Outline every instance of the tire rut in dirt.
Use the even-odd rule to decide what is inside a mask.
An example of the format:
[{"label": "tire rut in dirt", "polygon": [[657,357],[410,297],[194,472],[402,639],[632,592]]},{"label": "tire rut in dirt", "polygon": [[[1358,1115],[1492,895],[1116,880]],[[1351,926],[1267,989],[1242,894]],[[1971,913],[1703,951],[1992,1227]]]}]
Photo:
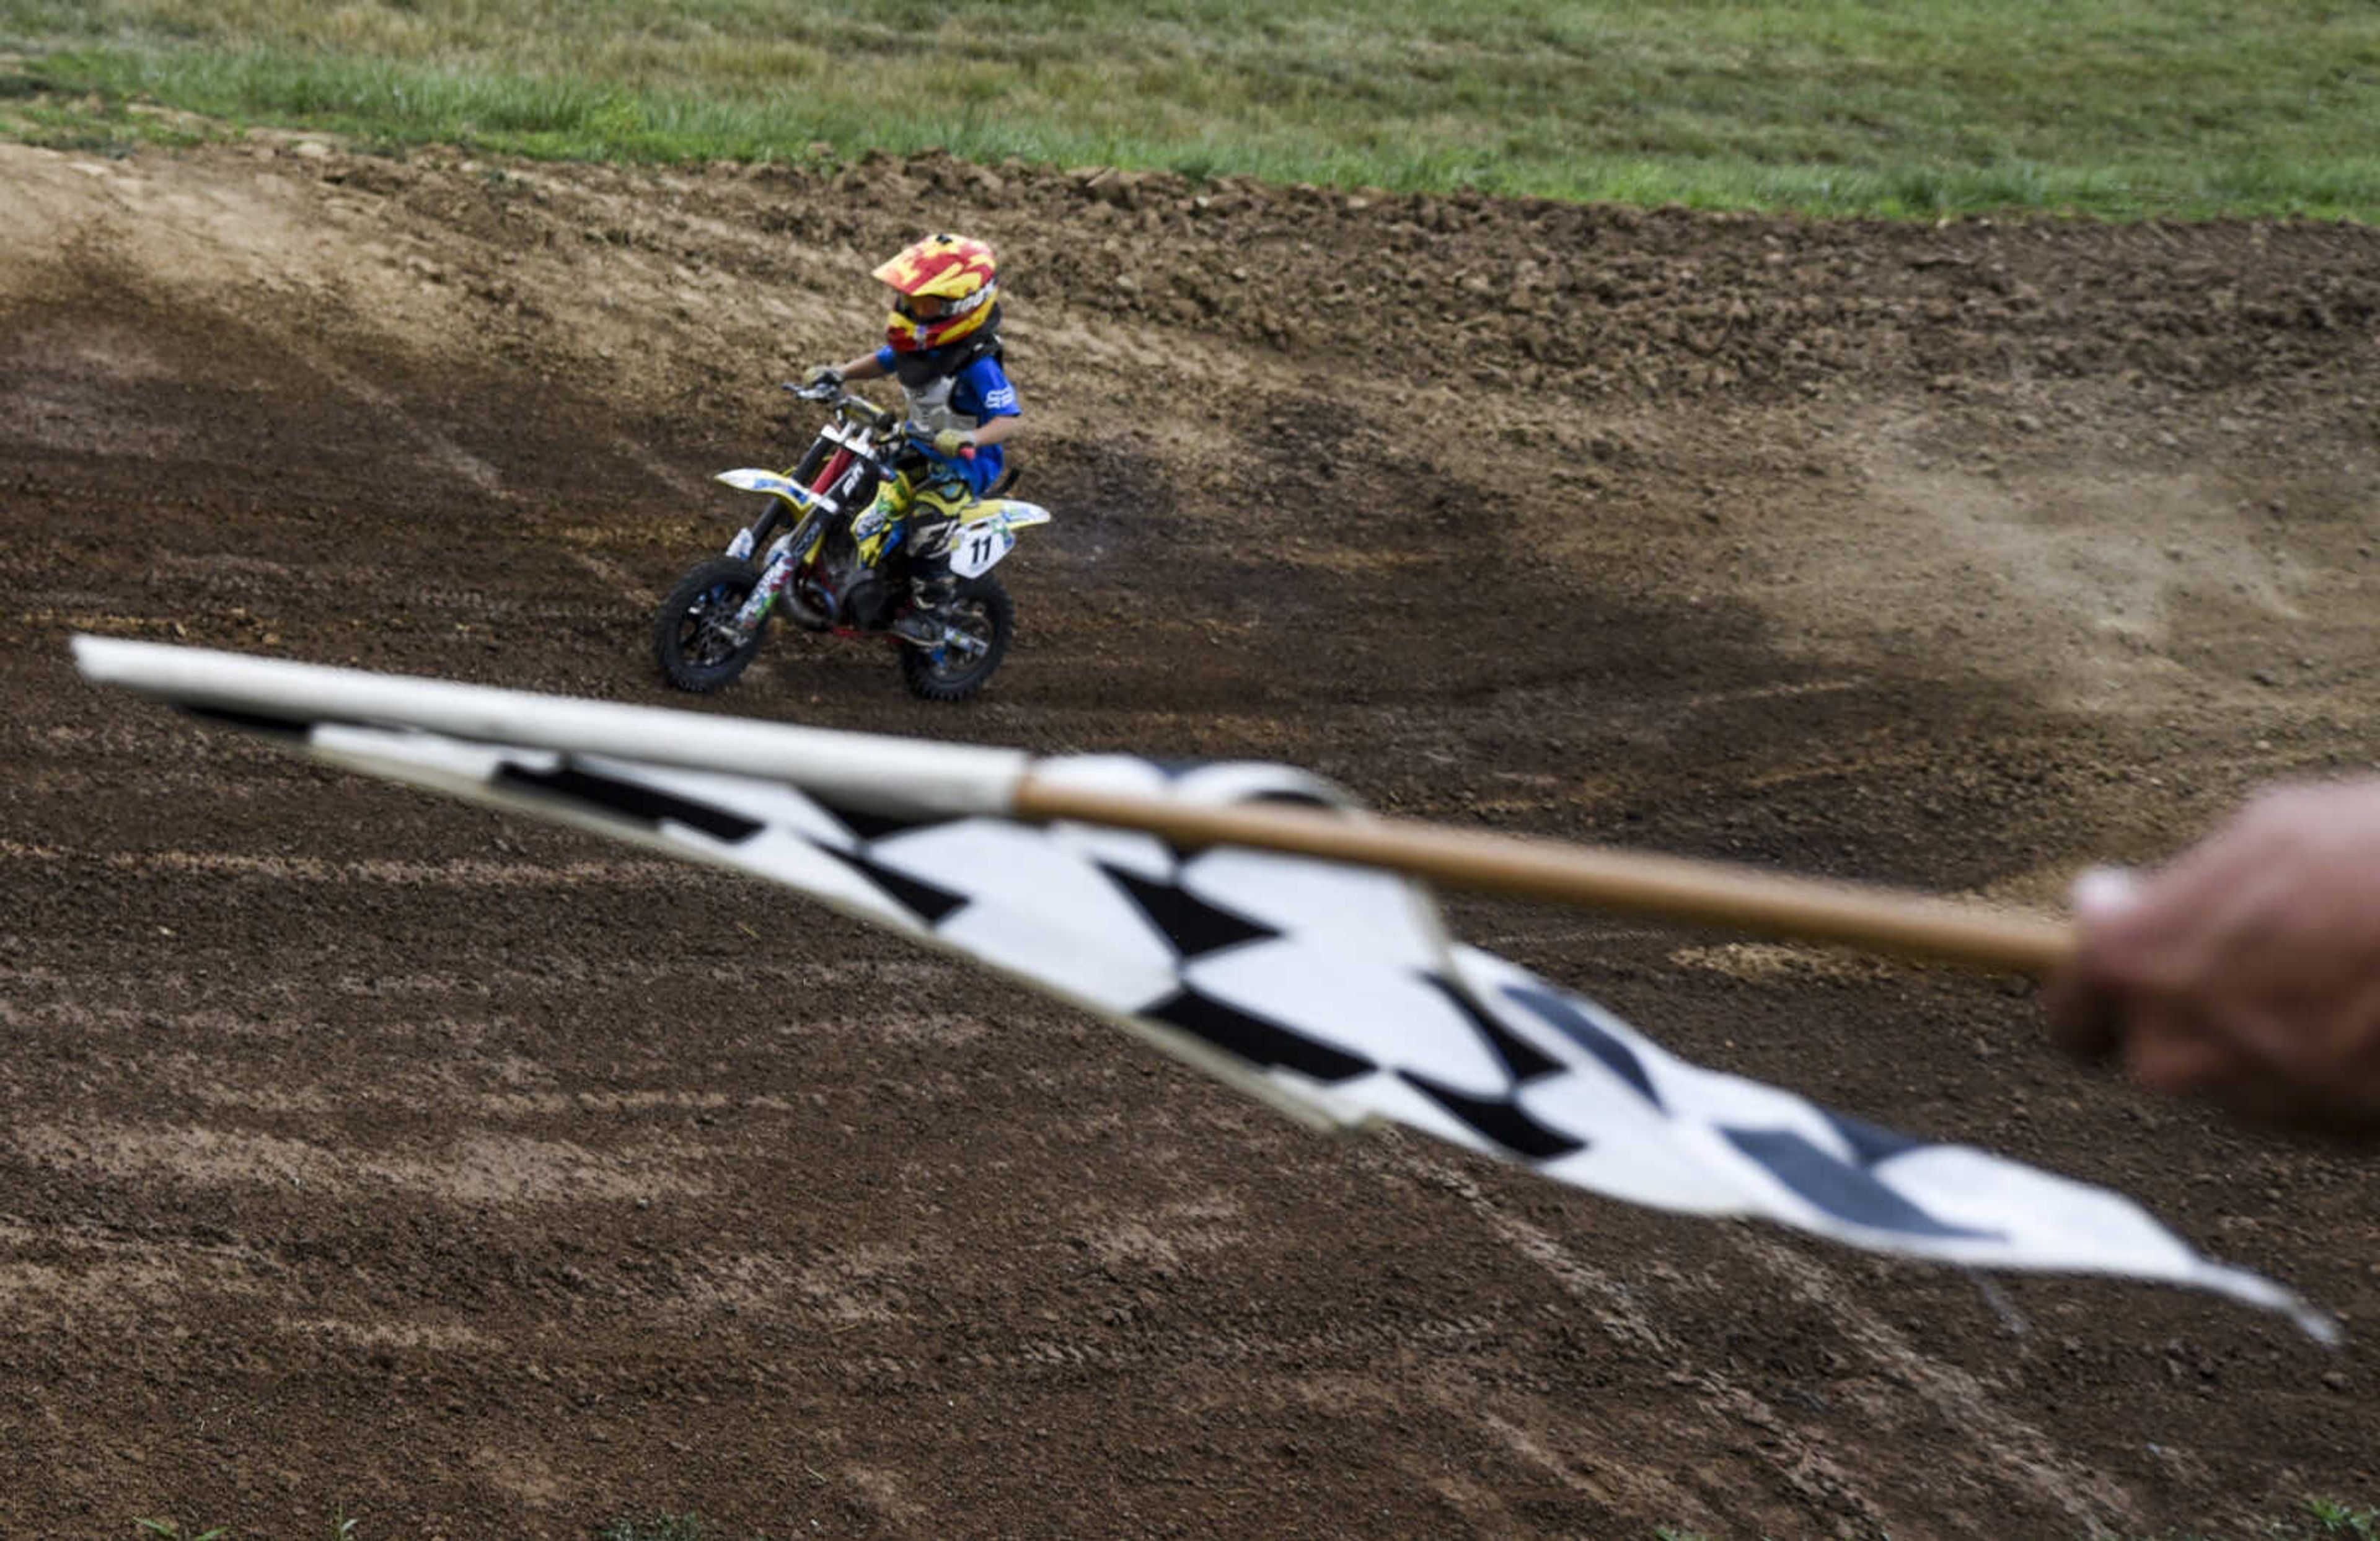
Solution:
[{"label": "tire rut in dirt", "polygon": [[[332,299],[292,249],[270,287],[203,281],[227,247],[153,277],[108,221],[0,322],[0,891],[35,900],[0,912],[0,1271],[22,1318],[0,1389],[0,1525],[66,1535],[190,1503],[257,1535],[319,1532],[325,1492],[397,1534],[572,1533],[662,1501],[726,1531],[1329,1534],[1357,1514],[1385,1532],[2010,1535],[2236,1529],[2368,1479],[2364,1372],[2206,1302],[2086,1281],[2010,1281],[2023,1337],[1959,1277],[1602,1205],[1452,1153],[1318,1141],[1065,1009],[756,885],[294,763],[80,685],[62,651],[76,626],[710,711],[1069,750],[1253,756],[1315,766],[1392,810],[1950,888],[2035,883],[2124,829],[2143,858],[2255,770],[2360,753],[2364,634],[2316,603],[2354,582],[2372,240],[2328,229],[1857,228],[1217,186],[1119,208],[1055,172],[1007,171],[985,227],[1015,254],[1036,438],[1020,451],[1054,526],[1003,567],[1024,625],[995,686],[961,715],[905,695],[876,646],[766,650],[734,691],[695,701],[654,679],[641,601],[735,528],[729,509],[689,513],[686,482],[774,442],[769,350],[868,321],[835,264],[903,234],[909,196],[970,183],[941,159],[740,176],[519,167],[512,179],[344,154],[271,167],[350,261]],[[2194,1237],[2369,1319],[2370,1171],[2345,1156],[2286,1149],[2079,1077],[2036,1040],[2023,989],[1463,900],[1452,928],[1601,997],[1683,1052],[1925,1133],[1976,1141],[2131,1189]],[[2170,609],[2176,639],[2141,667],[2194,686],[2206,659],[2284,682],[2145,720],[2045,708],[1929,615],[1811,637],[1779,617],[1757,536],[1830,563],[1837,507],[1874,494],[1845,427],[1872,407],[1944,479],[2008,490],[2032,460],[2096,462],[2224,487],[2244,455],[2264,489],[2239,528],[2302,613],[2284,628],[2252,592]],[[257,196],[254,162],[204,150],[129,168],[164,187],[141,220]],[[1360,360],[1316,320],[1349,273],[1403,297]],[[397,220],[445,278],[367,252],[347,204]],[[577,294],[613,299],[634,363],[607,368]],[[1131,250],[1160,264],[1137,297],[1092,286]],[[1914,548],[1939,531],[1896,503],[1876,526]],[[1118,429],[1118,404],[1154,400],[1182,420]],[[2016,536],[2055,533],[2064,508],[2017,509]]]}]

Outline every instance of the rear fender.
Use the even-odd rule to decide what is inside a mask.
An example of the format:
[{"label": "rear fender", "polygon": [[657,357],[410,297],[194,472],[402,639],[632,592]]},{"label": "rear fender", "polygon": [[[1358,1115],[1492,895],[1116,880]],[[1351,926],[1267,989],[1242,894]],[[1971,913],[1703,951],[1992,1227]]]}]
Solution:
[{"label": "rear fender", "polygon": [[999,519],[1011,530],[1050,522],[1052,516],[1049,510],[1039,505],[1019,500],[994,498],[977,501],[960,515],[959,523],[962,528],[973,525],[986,519]]}]

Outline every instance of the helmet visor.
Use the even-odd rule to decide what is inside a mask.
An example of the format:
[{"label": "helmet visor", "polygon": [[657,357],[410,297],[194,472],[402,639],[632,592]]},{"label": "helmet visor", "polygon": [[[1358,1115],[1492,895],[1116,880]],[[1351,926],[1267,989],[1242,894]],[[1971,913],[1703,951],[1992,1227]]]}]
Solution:
[{"label": "helmet visor", "polygon": [[912,296],[894,291],[892,308],[905,318],[918,322],[929,322],[943,319],[953,313],[953,301],[944,297],[930,295]]}]

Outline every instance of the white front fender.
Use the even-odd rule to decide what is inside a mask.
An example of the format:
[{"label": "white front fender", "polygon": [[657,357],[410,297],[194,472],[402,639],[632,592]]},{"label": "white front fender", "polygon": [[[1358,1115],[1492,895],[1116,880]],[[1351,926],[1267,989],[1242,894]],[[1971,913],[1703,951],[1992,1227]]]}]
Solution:
[{"label": "white front fender", "polygon": [[714,479],[739,491],[771,494],[784,499],[799,509],[808,509],[816,500],[816,495],[808,489],[779,473],[759,468],[740,468],[715,474]]}]

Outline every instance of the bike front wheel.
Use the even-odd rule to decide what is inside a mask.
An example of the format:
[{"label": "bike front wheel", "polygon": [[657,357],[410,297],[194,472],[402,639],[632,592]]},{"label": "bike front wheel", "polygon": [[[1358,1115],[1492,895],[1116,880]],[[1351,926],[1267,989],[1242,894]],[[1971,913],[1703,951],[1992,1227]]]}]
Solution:
[{"label": "bike front wheel", "polygon": [[759,582],[759,574],[745,560],[723,556],[707,560],[686,573],[663,601],[656,619],[653,641],[656,662],[670,684],[683,690],[702,695],[715,691],[736,679],[757,654],[766,625],[766,615],[748,636],[737,637],[733,621]]}]

